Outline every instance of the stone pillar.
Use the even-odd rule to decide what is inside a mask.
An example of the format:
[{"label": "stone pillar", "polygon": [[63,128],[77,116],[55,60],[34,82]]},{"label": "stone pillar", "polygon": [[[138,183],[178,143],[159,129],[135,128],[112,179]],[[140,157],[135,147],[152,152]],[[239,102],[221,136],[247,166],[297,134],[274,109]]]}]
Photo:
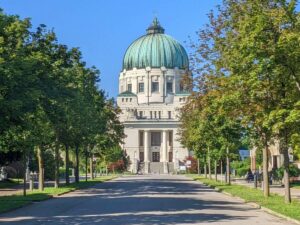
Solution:
[{"label": "stone pillar", "polygon": [[149,166],[150,162],[149,157],[149,149],[150,151],[149,144],[149,132],[150,131],[146,130],[144,132],[144,157],[145,173],[148,174],[149,172]]},{"label": "stone pillar", "polygon": [[167,130],[163,130],[163,137],[162,146],[162,150],[163,156],[162,154],[163,162],[164,173],[168,173],[168,157],[167,153],[168,155],[167,142]]},{"label": "stone pillar", "polygon": [[146,67],[147,76],[145,77],[144,84],[144,91],[145,95],[147,98],[147,103],[149,106],[149,100],[151,89],[151,80],[150,73],[151,69],[150,67]]}]

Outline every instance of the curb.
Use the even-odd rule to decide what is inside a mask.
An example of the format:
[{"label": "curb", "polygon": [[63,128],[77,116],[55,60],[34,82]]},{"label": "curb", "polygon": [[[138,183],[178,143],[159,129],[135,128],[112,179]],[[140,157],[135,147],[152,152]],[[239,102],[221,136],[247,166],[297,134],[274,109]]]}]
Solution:
[{"label": "curb", "polygon": [[[235,196],[230,193],[229,193],[211,185],[203,183],[200,181],[204,185],[209,187],[212,188],[218,192],[234,198],[238,199],[248,205],[254,208],[259,209],[270,214],[284,219],[290,222],[292,222],[300,225],[300,221],[294,219],[276,212],[272,210],[262,206],[254,202],[248,202],[245,200],[239,197]],[[199,183],[199,180],[198,181]]]},{"label": "curb", "polygon": [[273,211],[273,210],[266,208],[261,206],[261,208],[260,206],[261,210],[266,212],[272,215],[285,219],[288,221],[292,222],[296,224],[300,224],[300,221],[296,220],[281,214]]}]

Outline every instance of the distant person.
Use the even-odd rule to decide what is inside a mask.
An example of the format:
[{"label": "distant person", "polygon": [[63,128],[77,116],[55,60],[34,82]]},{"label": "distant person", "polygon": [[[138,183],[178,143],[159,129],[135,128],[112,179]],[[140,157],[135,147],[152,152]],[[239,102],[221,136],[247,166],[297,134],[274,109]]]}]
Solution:
[{"label": "distant person", "polygon": [[249,182],[254,180],[254,176],[251,170],[252,169],[248,169],[246,176],[246,180]]}]

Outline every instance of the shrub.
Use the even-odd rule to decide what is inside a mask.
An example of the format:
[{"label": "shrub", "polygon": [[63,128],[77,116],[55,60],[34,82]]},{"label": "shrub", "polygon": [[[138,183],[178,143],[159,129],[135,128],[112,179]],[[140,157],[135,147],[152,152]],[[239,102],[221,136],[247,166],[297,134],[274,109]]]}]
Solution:
[{"label": "shrub", "polygon": [[243,176],[245,176],[250,167],[250,158],[248,158],[243,161],[233,161],[231,164],[232,169],[234,169],[236,171],[236,175],[240,177]]},{"label": "shrub", "polygon": [[[65,178],[65,168],[59,168],[59,175],[61,178]],[[72,173],[72,168],[69,168],[69,174],[71,177]]]},{"label": "shrub", "polygon": [[118,161],[111,163],[108,165],[108,171],[111,172],[122,172],[126,170],[126,166],[123,160],[118,160]]},{"label": "shrub", "polygon": [[186,163],[186,161],[191,161],[191,167],[189,168],[187,168],[188,173],[197,173],[198,171],[198,166],[197,159],[195,157],[189,156],[184,160],[184,163]]},{"label": "shrub", "polygon": [[[284,172],[284,168],[283,166],[277,169],[275,169],[272,171],[273,179],[276,180],[282,180],[283,178]],[[289,171],[290,177],[298,177],[300,174],[300,170],[296,165],[292,164],[290,164],[289,167]]]}]

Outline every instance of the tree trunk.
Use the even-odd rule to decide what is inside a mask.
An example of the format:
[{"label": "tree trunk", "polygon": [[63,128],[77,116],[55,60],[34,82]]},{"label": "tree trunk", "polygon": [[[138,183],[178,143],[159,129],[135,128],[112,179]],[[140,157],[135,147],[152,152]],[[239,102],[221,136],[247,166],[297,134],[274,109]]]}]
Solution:
[{"label": "tree trunk", "polygon": [[205,177],[207,180],[207,166],[205,162],[204,167],[204,171]]},{"label": "tree trunk", "polygon": [[201,175],[200,166],[200,160],[198,157],[197,162],[197,170],[199,177]]},{"label": "tree trunk", "polygon": [[289,173],[289,159],[288,152],[286,153],[284,153],[284,179],[285,195],[285,203],[291,203],[291,196],[290,187],[289,176],[290,178]]},{"label": "tree trunk", "polygon": [[66,150],[65,159],[65,179],[67,186],[70,182],[69,167],[69,146],[67,145],[65,145],[65,152]]},{"label": "tree trunk", "polygon": [[37,152],[38,164],[39,176],[38,181],[39,191],[43,191],[44,189],[44,164],[43,151],[41,146],[38,146],[37,148]]},{"label": "tree trunk", "polygon": [[215,169],[214,167],[215,171],[215,181],[219,180],[217,178],[217,160],[215,160]]},{"label": "tree trunk", "polygon": [[88,179],[88,150],[87,146],[83,147],[86,149],[84,149],[85,153],[85,171],[86,169],[85,178],[86,183]]},{"label": "tree trunk", "polygon": [[289,177],[290,179],[289,172],[289,159],[288,146],[287,139],[285,136],[285,138],[282,151],[280,152],[283,152],[284,158],[283,167],[284,165],[284,178],[285,196],[285,203],[291,203],[291,197],[290,186]]},{"label": "tree trunk", "polygon": [[230,186],[231,184],[231,178],[230,174],[231,176],[230,168],[230,164],[229,153],[229,149],[227,146],[226,163],[226,177],[227,175],[226,180],[226,181]]},{"label": "tree trunk", "polygon": [[56,140],[55,145],[55,186],[54,184],[55,188],[58,188],[59,186],[59,160],[60,162],[59,157],[59,148],[60,146],[58,140]]},{"label": "tree trunk", "polygon": [[210,181],[212,179],[211,168],[211,158],[209,154],[210,154],[209,149],[208,147],[208,163],[209,177]]},{"label": "tree trunk", "polygon": [[221,159],[220,161],[220,165],[221,179],[221,183],[223,180],[223,163]]},{"label": "tree trunk", "polygon": [[24,150],[23,161],[24,170],[23,179],[23,196],[26,196],[26,183],[27,185],[26,180],[27,164],[27,157],[26,150]]},{"label": "tree trunk", "polygon": [[90,174],[92,180],[93,178],[94,180],[94,176],[93,163],[93,154],[91,154],[90,161],[90,172],[91,176]]},{"label": "tree trunk", "polygon": [[80,145],[76,144],[75,149],[76,162],[75,175],[75,182],[78,183],[79,183],[79,146]]},{"label": "tree trunk", "polygon": [[268,155],[269,147],[266,139],[265,141],[265,145],[263,149],[263,186],[264,196],[267,197],[268,197],[270,193],[269,192],[269,184],[268,167]]}]

